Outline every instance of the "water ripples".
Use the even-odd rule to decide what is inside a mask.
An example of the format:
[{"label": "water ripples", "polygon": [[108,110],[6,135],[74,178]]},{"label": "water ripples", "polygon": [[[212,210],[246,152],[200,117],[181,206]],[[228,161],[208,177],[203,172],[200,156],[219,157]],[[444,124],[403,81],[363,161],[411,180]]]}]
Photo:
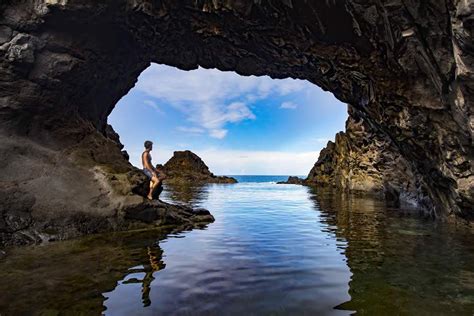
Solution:
[{"label": "water ripples", "polygon": [[208,208],[217,220],[204,229],[168,235],[154,231],[106,234],[35,247],[17,248],[0,262],[0,314],[10,315],[27,314],[185,315],[345,315],[356,313],[374,315],[471,315],[474,310],[474,240],[472,232],[422,218],[408,211],[388,208],[382,201],[365,197],[339,195],[329,191],[292,185],[279,185],[267,182],[180,188],[167,187],[163,197],[170,201]]},{"label": "water ripples", "polygon": [[[343,256],[337,249],[345,246],[343,242],[336,242],[334,234],[327,234],[332,228],[321,222],[305,187],[289,185],[277,185],[273,183],[244,183],[226,186],[211,185],[207,187],[206,198],[193,197],[192,204],[212,210],[216,220],[207,230],[184,233],[185,239],[168,239],[166,243],[161,243],[167,268],[156,274],[150,297],[153,304],[143,313],[154,314],[182,314],[192,310],[193,314],[207,313],[236,314],[302,313],[317,312],[340,314],[334,307],[348,299],[348,285],[351,274]],[[113,291],[106,302],[107,310],[111,315],[124,314],[130,311],[114,309]],[[168,195],[169,199],[180,200],[176,191]],[[188,308],[174,310],[177,305]],[[193,190],[200,193],[206,189]]]}]

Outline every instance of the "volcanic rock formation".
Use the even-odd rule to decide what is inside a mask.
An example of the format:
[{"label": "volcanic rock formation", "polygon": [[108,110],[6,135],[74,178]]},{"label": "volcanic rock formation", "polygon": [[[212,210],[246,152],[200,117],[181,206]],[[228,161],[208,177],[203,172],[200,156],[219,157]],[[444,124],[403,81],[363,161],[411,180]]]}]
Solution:
[{"label": "volcanic rock formation", "polygon": [[146,181],[124,158],[117,143],[107,136],[107,117],[119,99],[133,87],[139,74],[153,61],[187,70],[203,67],[237,72],[242,75],[268,75],[274,78],[288,77],[305,79],[333,93],[340,100],[351,105],[348,132],[338,135],[333,155],[340,165],[323,164],[325,181],[350,189],[393,187],[396,198],[413,197],[427,212],[442,217],[474,218],[474,150],[473,139],[474,119],[472,95],[474,90],[473,2],[460,0],[388,1],[223,0],[109,0],[105,1],[77,0],[7,0],[0,3],[0,178],[2,190],[0,230],[9,234],[23,225],[12,224],[9,218],[28,213],[36,220],[47,217],[67,218],[75,214],[114,214],[127,207],[129,199],[137,199],[135,193]]},{"label": "volcanic rock formation", "polygon": [[300,178],[295,176],[289,176],[287,180],[285,181],[280,181],[276,183],[279,184],[295,184],[300,185],[304,183],[303,179]]},{"label": "volcanic rock formation", "polygon": [[427,194],[427,189],[419,175],[401,155],[389,138],[368,125],[350,105],[349,108],[349,117],[346,123],[346,131],[338,133],[334,142],[329,141],[326,147],[320,153],[318,160],[303,183],[308,185],[321,186],[335,188],[341,191],[363,193],[372,193],[380,195],[397,204],[403,203],[421,207],[429,207],[424,205]]},{"label": "volcanic rock formation", "polygon": [[[202,226],[215,220],[208,211],[170,204],[159,201],[148,201],[142,197],[147,195],[149,181],[142,171],[129,164],[120,151],[123,147],[118,138],[110,139],[98,133],[94,132],[89,134],[85,133],[82,139],[74,139],[78,144],[72,145],[64,139],[64,147],[48,147],[15,135],[4,136],[1,143],[0,158],[7,163],[2,166],[3,172],[0,184],[0,246],[17,245],[72,238],[87,234],[119,230],[124,230],[170,226],[185,229]],[[76,132],[71,130],[70,137]]]},{"label": "volcanic rock formation", "polygon": [[231,177],[223,176],[216,176],[211,172],[209,170],[208,166],[203,162],[201,158],[194,153],[188,150],[184,151],[175,151],[173,157],[166,162],[164,166],[156,166],[163,171],[167,176],[165,181],[166,183],[183,184],[192,184],[215,183],[237,183],[237,180]]}]

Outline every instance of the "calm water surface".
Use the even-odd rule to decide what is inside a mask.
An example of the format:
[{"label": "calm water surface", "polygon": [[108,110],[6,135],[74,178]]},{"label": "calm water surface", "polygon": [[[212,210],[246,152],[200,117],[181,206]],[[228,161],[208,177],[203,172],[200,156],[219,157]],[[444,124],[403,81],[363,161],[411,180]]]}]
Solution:
[{"label": "calm water surface", "polygon": [[474,315],[474,235],[467,231],[427,220],[406,211],[388,208],[380,201],[352,196],[341,196],[300,186],[274,184],[286,177],[274,178],[239,178],[240,184],[181,188],[167,187],[162,199],[208,208],[217,220],[204,229],[176,234],[153,231],[99,235],[76,240],[10,250],[8,256],[0,261],[0,315],[34,314],[53,315],[72,313],[118,315],[347,315],[356,313],[374,315]]}]

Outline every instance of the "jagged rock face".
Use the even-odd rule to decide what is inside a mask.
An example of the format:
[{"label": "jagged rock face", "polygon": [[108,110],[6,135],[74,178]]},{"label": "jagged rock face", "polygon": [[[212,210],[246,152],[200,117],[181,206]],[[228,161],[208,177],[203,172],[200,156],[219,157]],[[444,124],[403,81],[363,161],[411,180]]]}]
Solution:
[{"label": "jagged rock face", "polygon": [[369,193],[383,195],[389,200],[396,203],[403,202],[429,210],[432,206],[426,192],[427,186],[423,183],[422,178],[401,155],[390,139],[386,135],[371,128],[355,109],[349,106],[350,115],[346,123],[346,131],[336,134],[335,142],[329,141],[327,145],[321,152],[319,158],[305,180],[305,184],[310,185],[338,188],[343,191]]},{"label": "jagged rock face", "polygon": [[183,183],[188,183],[192,184],[201,183],[234,183],[238,182],[234,178],[223,176],[215,176],[201,158],[194,153],[188,150],[184,151],[175,151],[172,158],[167,161],[163,167],[163,170],[167,176],[167,180],[164,182]]},{"label": "jagged rock face", "polygon": [[[116,103],[134,84],[139,74],[153,61],[186,69],[201,67],[235,71],[243,75],[269,75],[275,78],[291,77],[309,80],[354,107],[358,122],[362,119],[376,139],[368,138],[363,132],[358,136],[349,132],[351,143],[366,143],[366,147],[382,164],[384,153],[375,153],[377,148],[394,150],[393,157],[400,157],[408,172],[401,178],[410,178],[416,189],[423,187],[429,211],[440,216],[457,215],[467,218],[474,217],[473,108],[473,4],[469,1],[442,0],[412,1],[380,1],[230,0],[113,0],[100,2],[88,0],[3,1],[0,5],[0,66],[2,70],[0,92],[1,152],[16,150],[17,155],[7,155],[0,171],[1,181],[23,186],[38,202],[46,196],[47,183],[41,188],[37,187],[30,172],[14,178],[15,170],[27,169],[36,174],[56,168],[57,164],[47,159],[37,159],[43,154],[68,158],[67,171],[76,168],[79,159],[73,154],[80,151],[80,164],[90,170],[100,164],[107,174],[124,174],[131,170],[116,145],[104,154],[101,145],[113,142],[104,137],[108,116]],[[351,176],[339,181],[336,174],[326,173],[347,187],[372,187]],[[371,172],[370,176],[375,188],[387,180],[384,175]],[[80,189],[84,180],[62,186],[64,191]],[[40,160],[42,166],[28,167]],[[380,147],[377,140],[388,143]]]}]

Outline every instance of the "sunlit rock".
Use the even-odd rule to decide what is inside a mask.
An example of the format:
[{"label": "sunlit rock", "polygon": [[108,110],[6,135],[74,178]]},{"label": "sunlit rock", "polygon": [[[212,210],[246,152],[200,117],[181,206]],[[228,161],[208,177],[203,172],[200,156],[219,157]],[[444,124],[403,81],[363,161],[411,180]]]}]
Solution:
[{"label": "sunlit rock", "polygon": [[279,184],[296,184],[300,185],[304,183],[304,180],[298,177],[294,176],[289,176],[287,180],[285,181],[280,181],[276,183]]},{"label": "sunlit rock", "polygon": [[217,176],[212,173],[202,159],[194,153],[188,150],[184,151],[175,151],[173,157],[166,162],[164,166],[158,166],[166,175],[165,183],[181,184],[192,184],[215,183],[237,183],[237,180],[231,177],[223,176]]}]

